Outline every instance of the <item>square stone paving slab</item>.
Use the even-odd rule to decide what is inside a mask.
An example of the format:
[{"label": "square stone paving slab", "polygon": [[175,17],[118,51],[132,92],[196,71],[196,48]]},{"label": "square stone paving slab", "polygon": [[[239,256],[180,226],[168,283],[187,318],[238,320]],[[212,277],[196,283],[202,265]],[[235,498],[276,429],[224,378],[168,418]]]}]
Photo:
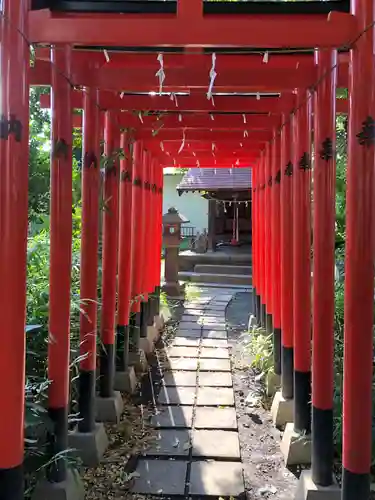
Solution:
[{"label": "square stone paving slab", "polygon": [[201,330],[202,326],[203,325],[199,324],[195,321],[180,321],[179,326],[180,329],[195,330]]},{"label": "square stone paving slab", "polygon": [[219,339],[227,339],[227,333],[225,330],[221,330],[211,329],[210,327],[206,327],[203,329],[202,338]]},{"label": "square stone paving slab", "polygon": [[198,386],[219,387],[232,387],[233,383],[232,380],[232,376],[230,372],[200,372],[198,376]]},{"label": "square stone paving slab", "polygon": [[194,330],[182,328],[179,328],[176,334],[176,337],[191,338],[200,339],[202,334],[201,330]]},{"label": "square stone paving slab", "polygon": [[213,321],[215,323],[225,323],[225,314],[223,313],[217,314],[216,316],[210,313],[208,313],[206,312],[203,317],[205,323],[209,321]]},{"label": "square stone paving slab", "polygon": [[195,428],[208,429],[237,429],[237,421],[235,408],[218,408],[200,407],[196,408],[195,421]]},{"label": "square stone paving slab", "polygon": [[[181,318],[180,322],[191,322],[196,323],[202,315],[201,313],[198,315],[193,315],[189,313],[185,312],[184,313]],[[189,309],[188,311],[190,311]]]},{"label": "square stone paving slab", "polygon": [[164,369],[167,370],[176,370],[193,371],[197,370],[198,363],[198,359],[196,358],[169,358],[165,363]]},{"label": "square stone paving slab", "polygon": [[131,492],[142,494],[175,495],[184,495],[187,462],[183,461],[158,460],[154,459],[140,459],[138,463],[136,470],[140,477],[135,478],[134,485]]},{"label": "square stone paving slab", "polygon": [[199,353],[199,348],[197,347],[172,347],[166,350],[169,357],[189,357],[194,358],[198,357]]},{"label": "square stone paving slab", "polygon": [[231,388],[219,387],[221,388],[211,387],[199,387],[198,389],[197,406],[234,406],[234,400],[233,389]]},{"label": "square stone paving slab", "polygon": [[192,463],[190,479],[189,495],[209,496],[226,497],[237,497],[243,495],[245,490],[244,486],[242,464],[234,462],[213,462],[200,461]]},{"label": "square stone paving slab", "polygon": [[205,307],[200,304],[194,303],[185,303],[184,305],[184,309],[190,311],[199,311],[199,313],[202,313]]},{"label": "square stone paving slab", "polygon": [[196,389],[195,387],[171,387],[161,386],[161,390],[159,394],[158,399],[159,404],[178,405],[192,405],[194,404]]},{"label": "square stone paving slab", "polygon": [[209,329],[210,330],[225,331],[226,329],[226,327],[224,323],[220,324],[205,324],[203,325],[203,329],[205,330]]},{"label": "square stone paving slab", "polygon": [[225,339],[215,339],[210,338],[206,339],[202,339],[201,344],[202,347],[212,347],[229,348],[229,345],[227,340]]},{"label": "square stone paving slab", "polygon": [[179,346],[194,347],[198,347],[200,344],[200,338],[179,337],[178,337],[177,337],[172,341],[172,346]]},{"label": "square stone paving slab", "polygon": [[191,428],[192,424],[193,408],[192,406],[166,406],[168,407],[159,408],[158,413],[151,418],[151,422],[153,426],[163,428],[167,427],[168,428],[172,427],[175,428],[181,427],[186,428]]},{"label": "square stone paving slab", "polygon": [[230,362],[229,360],[223,359],[200,359],[199,364],[200,370],[203,371],[208,371],[229,372],[231,371]]},{"label": "square stone paving slab", "polygon": [[216,347],[203,347],[201,348],[200,357],[203,358],[226,359],[229,359],[229,353],[228,349],[224,348]]},{"label": "square stone paving slab", "polygon": [[169,371],[164,374],[163,382],[164,386],[168,386],[195,387],[196,385],[197,375],[195,371]]},{"label": "square stone paving slab", "polygon": [[194,457],[203,456],[209,458],[217,458],[240,459],[240,451],[238,433],[233,431],[219,430],[194,430],[193,433],[192,449]]},{"label": "square stone paving slab", "polygon": [[149,447],[145,450],[144,455],[176,456],[188,456],[190,449],[190,430],[174,429],[161,429],[156,431],[156,438],[155,442],[150,443]]}]

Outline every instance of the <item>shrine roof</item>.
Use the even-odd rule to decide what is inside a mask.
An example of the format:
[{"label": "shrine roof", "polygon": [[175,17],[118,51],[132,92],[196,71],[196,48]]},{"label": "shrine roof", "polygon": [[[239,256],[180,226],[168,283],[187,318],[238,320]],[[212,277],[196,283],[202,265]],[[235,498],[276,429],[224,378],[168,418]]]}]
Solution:
[{"label": "shrine roof", "polygon": [[248,190],[251,188],[251,168],[190,168],[184,176],[176,189],[181,194],[187,191],[206,191],[229,190],[237,190],[235,191]]}]

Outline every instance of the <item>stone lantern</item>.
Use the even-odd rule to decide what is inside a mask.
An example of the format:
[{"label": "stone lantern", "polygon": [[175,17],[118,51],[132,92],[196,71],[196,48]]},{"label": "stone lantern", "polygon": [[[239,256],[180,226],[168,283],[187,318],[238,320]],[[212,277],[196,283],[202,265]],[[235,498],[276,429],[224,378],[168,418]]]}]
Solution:
[{"label": "stone lantern", "polygon": [[165,250],[165,282],[162,290],[170,297],[179,297],[181,293],[178,276],[179,272],[179,248],[181,240],[181,224],[190,221],[178,213],[177,209],[171,207],[166,214],[163,215],[163,242]]}]

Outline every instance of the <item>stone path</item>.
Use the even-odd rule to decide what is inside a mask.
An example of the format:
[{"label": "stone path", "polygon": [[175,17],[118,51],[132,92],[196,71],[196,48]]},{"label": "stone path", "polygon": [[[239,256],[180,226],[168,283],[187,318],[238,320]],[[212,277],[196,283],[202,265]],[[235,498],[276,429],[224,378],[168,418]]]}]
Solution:
[{"label": "stone path", "polygon": [[225,309],[233,294],[226,289],[202,290],[202,296],[187,305],[172,346],[168,348],[161,391],[158,400],[158,412],[153,418],[153,424],[158,430],[158,438],[138,462],[133,492],[142,494],[159,495],[238,497],[244,493],[244,486],[231,371],[231,367],[225,321]]}]

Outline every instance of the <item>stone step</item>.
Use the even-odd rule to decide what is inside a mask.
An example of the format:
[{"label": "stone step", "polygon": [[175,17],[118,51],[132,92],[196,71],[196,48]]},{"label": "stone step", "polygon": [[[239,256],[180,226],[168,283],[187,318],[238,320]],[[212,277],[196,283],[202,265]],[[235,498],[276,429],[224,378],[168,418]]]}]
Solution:
[{"label": "stone step", "polygon": [[210,283],[230,285],[252,285],[252,275],[240,274],[205,273],[189,272],[179,272],[179,279],[183,281],[190,281],[196,283]]},{"label": "stone step", "polygon": [[194,270],[194,272],[198,273],[217,274],[240,275],[252,275],[252,267],[243,265],[223,265],[201,264],[196,264]]}]

